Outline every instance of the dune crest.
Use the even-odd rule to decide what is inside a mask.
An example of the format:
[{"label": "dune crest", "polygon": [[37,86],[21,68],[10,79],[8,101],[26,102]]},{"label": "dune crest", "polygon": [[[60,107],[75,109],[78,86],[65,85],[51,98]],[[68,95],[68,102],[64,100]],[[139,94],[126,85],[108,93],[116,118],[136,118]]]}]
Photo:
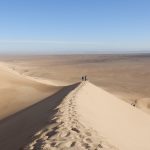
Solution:
[{"label": "dune crest", "polygon": [[105,137],[112,143],[122,150],[150,150],[150,145],[149,138],[150,140],[150,135],[148,131],[150,130],[150,116],[146,113],[135,107],[121,100],[113,95],[98,87],[94,85],[87,81],[86,86],[84,86],[80,91],[77,96],[78,111],[81,116],[80,115],[83,124],[87,124],[96,130],[99,134],[104,136]]},{"label": "dune crest", "polygon": [[64,98],[62,102],[56,109],[58,110],[54,117],[53,118],[53,123],[49,124],[46,128],[44,128],[35,134],[31,143],[24,147],[25,150],[39,149],[43,150],[58,149],[63,149],[68,150],[72,149],[73,150],[78,149],[83,150],[87,149],[91,150],[106,149],[113,150],[117,150],[117,148],[112,145],[108,143],[106,139],[98,135],[96,131],[88,126],[89,125],[83,125],[80,120],[80,115],[77,110],[78,106],[77,101],[76,101],[78,93],[82,90],[83,86],[86,86],[86,82],[82,82],[79,86],[72,91]]},{"label": "dune crest", "polygon": [[31,143],[27,145],[24,149],[28,150],[35,149],[69,149],[87,149],[91,150],[104,149],[109,149],[134,150],[132,149],[141,150],[150,150],[150,142],[149,144],[150,135],[148,131],[150,130],[150,119],[149,115],[140,110],[133,106],[123,101],[111,94],[87,81],[82,83],[65,97],[60,105],[56,108],[58,111],[54,116],[53,123],[44,128],[35,134]]},{"label": "dune crest", "polygon": [[15,113],[20,110],[25,108],[45,98],[60,89],[60,87],[45,85],[44,83],[40,83],[30,79],[14,71],[1,62],[0,65],[0,84],[1,82],[0,91],[0,111],[1,109],[0,116],[0,120],[6,117]]},{"label": "dune crest", "polygon": [[61,81],[49,79],[41,78],[43,77],[30,76],[26,75],[24,71],[24,73],[20,73],[18,68],[18,70],[17,71],[16,66],[17,65],[10,64],[12,63],[0,62],[0,67],[18,76],[20,76],[26,79],[40,83],[46,85],[55,86],[59,87],[61,86],[65,86],[69,85],[68,83]]}]

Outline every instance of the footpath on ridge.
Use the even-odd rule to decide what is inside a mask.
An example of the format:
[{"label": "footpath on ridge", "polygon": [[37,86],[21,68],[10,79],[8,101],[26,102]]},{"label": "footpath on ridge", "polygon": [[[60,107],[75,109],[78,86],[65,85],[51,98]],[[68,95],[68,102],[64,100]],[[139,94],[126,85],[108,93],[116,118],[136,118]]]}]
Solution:
[{"label": "footpath on ridge", "polygon": [[77,108],[76,97],[78,93],[83,88],[81,87],[86,86],[87,81],[82,81],[78,86],[78,87],[73,90],[63,99],[61,103],[56,109],[57,109],[57,113],[54,115],[53,122],[38,132],[34,135],[32,140],[31,143],[25,146],[24,150],[76,150],[100,150],[107,150],[116,150],[116,148],[104,141],[99,137],[95,131],[87,126],[86,127],[80,122],[79,115],[76,108]]}]

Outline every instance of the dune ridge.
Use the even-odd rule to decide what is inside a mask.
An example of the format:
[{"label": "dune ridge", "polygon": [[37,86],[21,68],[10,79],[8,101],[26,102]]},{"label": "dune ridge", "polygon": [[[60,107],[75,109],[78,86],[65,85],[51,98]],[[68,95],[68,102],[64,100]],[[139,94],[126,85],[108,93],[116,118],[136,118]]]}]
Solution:
[{"label": "dune ridge", "polygon": [[19,70],[15,69],[16,65],[12,65],[11,63],[1,62],[0,63],[0,67],[3,68],[8,71],[15,75],[23,77],[25,79],[27,79],[31,81],[36,81],[34,82],[40,83],[46,85],[55,86],[57,87],[70,85],[67,83],[62,81],[54,80],[47,79],[40,77],[33,76],[29,76],[24,73],[20,73]]},{"label": "dune ridge", "polygon": [[62,87],[57,86],[47,85],[46,84],[37,82],[27,78],[20,74],[10,69],[9,67],[2,63],[0,63],[0,84],[1,82],[0,91],[0,111],[1,109],[0,116],[0,120],[12,114],[41,100],[45,98],[60,89]]},{"label": "dune ridge", "polygon": [[87,81],[82,83],[65,97],[60,105],[56,108],[58,111],[54,116],[53,123],[44,128],[38,132],[34,135],[31,143],[27,145],[24,149],[27,150],[38,149],[43,150],[58,149],[62,150],[79,149],[83,150],[87,149],[92,150],[103,149],[114,150],[118,149],[125,150],[149,150],[150,148],[150,142],[149,144],[150,135],[148,131],[150,130],[150,116],[137,108],[123,101],[111,94]]},{"label": "dune ridge", "polygon": [[57,107],[58,111],[54,116],[52,120],[53,120],[53,123],[44,128],[38,132],[33,136],[32,142],[24,147],[24,150],[30,150],[34,149],[47,150],[55,149],[64,150],[86,150],[84,149],[95,150],[102,149],[117,150],[117,148],[110,144],[109,144],[105,138],[99,136],[95,130],[91,128],[86,125],[84,126],[80,121],[80,114],[77,112],[77,108],[76,97],[81,89],[86,85],[86,82],[82,82],[79,86],[69,93],[63,100],[61,104]]},{"label": "dune ridge", "polygon": [[150,135],[149,133],[150,129],[150,115],[137,108],[125,102],[111,94],[107,92],[101,88],[96,86],[89,82],[87,82],[85,86],[80,90],[77,96],[78,111],[81,116],[80,115],[83,124],[87,124],[96,130],[99,134],[104,136],[109,141],[122,150],[150,150],[150,141],[149,143]]},{"label": "dune ridge", "polygon": [[65,96],[71,91],[75,88],[76,88],[79,83],[77,83],[72,85],[64,87],[55,93],[51,95],[44,99],[42,99],[38,102],[20,111],[19,111],[0,121],[0,150],[20,150],[26,143],[30,142],[31,138],[36,132],[45,127],[53,122],[51,119],[52,119],[54,115],[57,111],[56,107],[60,104]]},{"label": "dune ridge", "polygon": [[1,57],[1,61],[9,66],[9,67],[18,72],[22,75],[29,76],[38,79],[38,81],[42,79],[46,83],[58,85],[65,85],[74,83],[78,82],[81,76],[87,75],[91,82],[98,86],[103,88],[107,91],[114,94],[119,98],[131,104],[136,102],[136,107],[137,107],[150,114],[150,83],[150,69],[146,66],[149,66],[150,62],[150,55],[140,53],[142,54],[86,54],[80,55],[82,54],[74,55],[76,54],[68,55],[39,55],[29,56],[31,55],[25,56],[15,56]]},{"label": "dune ridge", "polygon": [[[149,150],[150,146],[149,142],[150,136],[148,132],[150,129],[150,119],[149,115],[134,107],[104,90],[101,88],[94,85],[88,81],[82,83],[72,91],[68,93],[65,97],[61,96],[59,106],[55,109],[57,113],[49,120],[49,124],[45,127],[39,125],[40,130],[35,134],[35,132],[31,132],[34,127],[34,117],[32,118],[31,123],[31,129],[26,133],[29,133],[22,137],[21,144],[26,142],[29,135],[34,135],[29,143],[23,148],[27,150],[38,149],[44,150],[53,149],[69,149],[67,150],[74,149],[87,149],[91,150],[104,149],[114,150],[118,149],[125,150],[132,150],[134,149],[139,150],[143,149],[145,150]],[[48,96],[61,88],[58,82],[51,82],[51,80],[47,81],[40,78],[31,77],[21,74],[6,64],[0,63],[0,77],[2,86],[1,90],[3,91],[1,99],[6,99],[5,103],[0,106],[3,110],[1,111],[5,114],[0,114],[4,117],[9,115],[24,108],[37,102]],[[8,135],[11,136],[12,129],[14,123],[13,119],[5,121],[0,126],[0,130],[4,136],[0,139],[2,142],[5,136],[6,137],[3,129],[11,131]],[[40,108],[41,112],[46,107],[48,111],[49,106],[42,105],[42,109],[40,104],[38,108],[34,105],[34,109],[40,114],[38,111]],[[7,95],[6,93],[13,88],[13,95]],[[14,138],[13,146],[15,143],[15,147],[19,147],[23,145],[19,144],[18,146]],[[49,116],[50,112],[45,110],[45,116]],[[26,118],[28,121],[28,116],[33,110],[31,109]],[[9,143],[5,142],[4,147],[11,142],[8,139]],[[48,118],[44,117],[44,123]],[[16,131],[13,135],[17,136]],[[7,106],[11,104],[12,108]],[[21,119],[18,116],[16,120]],[[57,93],[55,98],[58,99]],[[4,109],[8,107],[10,110]],[[13,102],[8,100],[13,99]],[[24,142],[22,142],[23,138],[25,140]],[[41,119],[43,116],[41,113]],[[38,124],[38,118],[37,121],[37,126]],[[20,114],[15,115],[20,116]]]}]

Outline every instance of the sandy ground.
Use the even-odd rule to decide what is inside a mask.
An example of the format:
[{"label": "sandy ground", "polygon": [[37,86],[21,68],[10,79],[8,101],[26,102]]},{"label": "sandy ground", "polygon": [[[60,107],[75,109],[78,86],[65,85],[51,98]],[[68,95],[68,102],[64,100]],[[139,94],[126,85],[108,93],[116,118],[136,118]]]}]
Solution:
[{"label": "sandy ground", "polygon": [[150,130],[150,119],[149,115],[135,107],[126,103],[113,95],[98,87],[94,85],[89,82],[83,82],[68,94],[57,107],[57,111],[54,115],[52,119],[53,122],[48,125],[40,130],[32,137],[32,141],[24,147],[24,150],[34,150],[38,149],[43,150],[74,150],[78,149],[83,150],[119,150],[117,149],[124,150],[150,150],[150,142],[149,144],[150,135],[148,131]]},{"label": "sandy ground", "polygon": [[[149,93],[150,87],[149,85],[150,79],[149,75],[150,71],[148,67],[146,67],[150,62],[149,55],[136,55],[132,56],[124,55],[72,55],[70,56],[18,56],[3,58],[1,58],[0,69],[0,81],[1,85],[0,90],[0,120],[0,149],[5,150],[13,149],[14,150],[24,149],[29,150],[34,149],[47,150],[51,149],[68,150],[72,149],[73,150],[83,149],[96,150],[101,149],[106,150],[115,150],[119,149],[124,150],[150,150],[149,138],[150,125],[149,108],[150,103],[149,100],[150,96]],[[86,82],[78,83],[82,75],[88,75],[90,82]]]},{"label": "sandy ground", "polygon": [[149,138],[150,140],[150,135],[148,131],[150,131],[150,116],[137,108],[122,101],[118,98],[102,89],[88,82],[79,92],[77,96],[78,111],[77,112],[81,115],[82,121],[86,126],[87,124],[99,132],[99,134],[105,136],[109,142],[110,141],[121,150],[148,150],[150,149],[150,145]]},{"label": "sandy ground", "polygon": [[59,89],[61,88],[48,85],[49,86],[36,82],[30,79],[28,79],[17,73],[8,68],[7,67],[7,66],[2,63],[0,63],[0,85],[1,83],[0,90],[0,119],[2,119],[20,110],[37,102],[53,93]]},{"label": "sandy ground", "polygon": [[[86,124],[83,125],[79,117],[83,114],[77,109],[80,102],[78,104],[77,99],[77,97],[79,93],[87,83],[83,82],[66,96],[63,100],[61,104],[57,107],[58,110],[56,114],[52,117],[53,122],[35,134],[32,139],[32,142],[24,147],[24,150],[34,150],[38,149],[43,150],[87,150],[85,149],[92,150],[100,150],[98,149],[105,150],[107,149],[112,150],[117,150],[117,148],[111,144],[107,142],[108,141],[104,138],[98,135],[96,131],[92,128]],[[83,110],[87,111],[86,108]],[[95,89],[90,89],[92,90],[91,92]],[[82,102],[83,100],[80,99]]]},{"label": "sandy ground", "polygon": [[0,149],[3,150],[20,150],[22,146],[31,141],[32,137],[34,134],[36,132],[40,130],[53,122],[52,118],[57,111],[56,107],[60,104],[63,98],[72,90],[77,86],[77,84],[73,84],[75,85],[68,86],[61,89],[61,90],[50,96],[31,106],[8,117],[0,121]]},{"label": "sandy ground", "polygon": [[34,77],[46,80],[56,81],[64,85],[70,84],[74,82],[78,82],[82,75],[88,75],[89,80],[93,83],[103,88],[109,92],[112,93],[121,99],[131,104],[136,102],[136,106],[145,111],[146,112],[150,113],[150,81],[150,68],[148,67],[150,63],[150,55],[148,54],[121,55],[102,55],[98,54],[96,55],[69,55],[35,56],[19,56],[1,57],[0,60],[6,63],[10,64],[11,68],[18,71],[22,74],[28,75]]}]

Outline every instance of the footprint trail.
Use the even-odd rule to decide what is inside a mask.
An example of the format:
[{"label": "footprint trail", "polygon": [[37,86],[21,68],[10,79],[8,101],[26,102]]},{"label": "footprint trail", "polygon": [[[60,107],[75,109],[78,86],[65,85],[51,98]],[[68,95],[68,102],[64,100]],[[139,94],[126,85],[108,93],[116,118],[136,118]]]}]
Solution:
[{"label": "footprint trail", "polygon": [[82,82],[77,88],[72,91],[64,98],[62,102],[56,109],[58,110],[53,119],[53,123],[48,125],[48,126],[36,133],[33,137],[31,143],[25,146],[23,150],[117,150],[117,148],[110,144],[102,137],[97,134],[93,129],[86,127],[82,124],[81,124],[77,110],[76,97],[81,88],[86,85],[86,82]]}]

